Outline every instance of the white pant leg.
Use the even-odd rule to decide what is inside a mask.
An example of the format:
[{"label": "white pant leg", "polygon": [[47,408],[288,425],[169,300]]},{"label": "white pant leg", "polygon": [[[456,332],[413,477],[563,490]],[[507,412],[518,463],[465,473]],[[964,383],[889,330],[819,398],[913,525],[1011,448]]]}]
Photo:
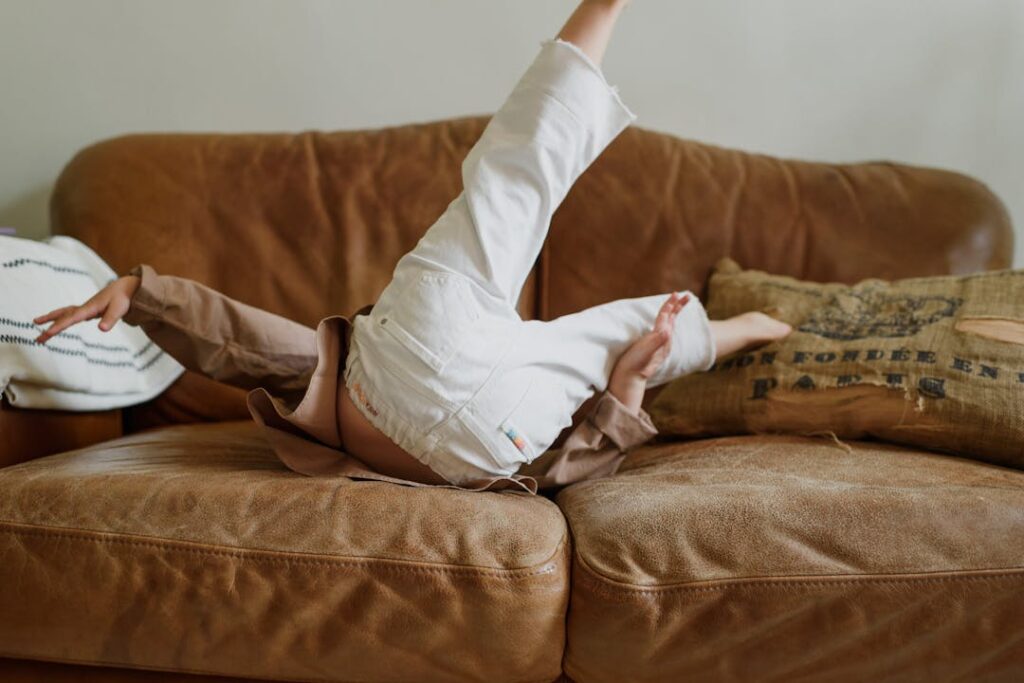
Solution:
[{"label": "white pant leg", "polygon": [[578,177],[620,132],[638,118],[623,103],[616,89],[608,84],[598,66],[575,44],[555,38],[541,41],[541,49],[462,163],[463,190],[409,253],[400,260],[396,270],[415,260],[420,268],[452,270],[466,275],[491,296],[502,300],[514,310],[526,279],[546,237],[552,215]]},{"label": "white pant leg", "polygon": [[[612,301],[541,323],[528,337],[527,344],[540,361],[560,379],[569,397],[579,405],[593,394],[592,386],[598,391],[606,390],[613,367],[620,355],[642,335],[653,328],[658,312],[670,294],[660,294]],[[690,300],[676,315],[672,346],[668,357],[648,382],[648,387],[655,387],[687,374],[708,369],[715,363],[715,347],[706,312],[700,300],[690,291]]]},{"label": "white pant leg", "polygon": [[[525,440],[521,459],[528,462],[548,449],[562,429],[570,425],[573,413],[596,392],[607,389],[612,370],[620,355],[643,334],[653,328],[659,310],[668,297],[668,293],[641,297],[616,300],[548,321],[522,321],[523,330],[512,351],[499,367],[498,380],[477,404],[494,434],[511,429]],[[707,315],[699,299],[690,292],[691,299],[676,316],[672,347],[669,355],[648,383],[649,387],[658,386],[688,373],[710,369],[715,360],[715,349]],[[517,454],[508,440],[495,435],[493,442],[495,452],[506,454],[505,465]],[[511,406],[502,398],[507,393],[516,397]]]},{"label": "white pant leg", "polygon": [[[525,335],[516,308],[523,285],[547,235],[551,217],[578,177],[619,133],[636,119],[598,68],[575,44],[556,39],[541,41],[542,48],[462,163],[463,191],[396,266],[392,280],[379,297],[370,319],[357,322],[355,339],[367,368],[380,370],[378,391],[427,391],[430,399],[453,413],[436,432],[431,431],[438,416],[431,412],[408,418],[431,439],[436,437],[434,463],[445,457],[450,474],[458,471],[459,461],[484,469],[514,468],[522,454],[498,427],[516,413],[515,405],[534,406],[531,396],[540,395],[558,402],[552,419],[562,420],[563,392],[548,394],[543,380],[528,397],[533,367],[508,380],[493,371]],[[539,447],[547,433],[532,433],[532,443]],[[407,386],[399,387],[395,378],[400,377]]]}]

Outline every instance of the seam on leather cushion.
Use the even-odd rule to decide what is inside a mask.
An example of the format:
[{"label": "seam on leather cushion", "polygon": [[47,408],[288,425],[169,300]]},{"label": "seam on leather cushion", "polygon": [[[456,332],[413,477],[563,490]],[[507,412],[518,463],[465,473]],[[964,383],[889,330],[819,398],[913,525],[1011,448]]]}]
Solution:
[{"label": "seam on leather cushion", "polygon": [[[205,675],[220,677],[231,677],[228,675],[217,671],[184,667],[162,667],[141,665],[131,662],[92,659],[54,658],[35,657],[31,660],[24,660],[23,655],[0,650],[0,657],[15,660],[31,662],[36,661],[52,663],[75,665],[104,666],[122,669],[126,667],[136,670]],[[330,679],[318,678],[293,678],[263,677],[255,678],[251,677],[245,680],[262,681],[282,681],[288,683],[325,683]],[[561,683],[560,679],[554,681],[549,677],[527,681],[523,683]],[[343,683],[378,683],[366,679],[358,680],[346,678]]]},{"label": "seam on leather cushion", "polygon": [[61,538],[75,539],[89,542],[153,547],[176,552],[237,557],[248,560],[289,564],[300,564],[350,566],[376,565],[375,569],[382,569],[399,573],[442,573],[472,575],[488,575],[500,578],[525,578],[557,571],[567,539],[563,537],[552,555],[538,566],[530,568],[507,569],[443,565],[428,566],[415,564],[410,561],[371,557],[365,558],[356,558],[344,556],[310,556],[304,553],[288,553],[281,551],[243,548],[233,549],[186,541],[168,540],[145,540],[151,537],[128,537],[109,532],[73,529],[61,527],[41,527],[37,525],[0,521],[0,532],[22,537]]},{"label": "seam on leather cushion", "polygon": [[1024,567],[1013,567],[972,570],[957,570],[929,573],[842,575],[803,575],[783,577],[732,579],[723,580],[714,585],[703,585],[693,582],[664,586],[638,586],[619,583],[605,578],[596,572],[577,556],[574,560],[571,585],[575,587],[579,581],[605,596],[619,596],[642,595],[646,600],[651,593],[668,594],[682,592],[705,592],[744,589],[750,590],[763,589],[791,590],[795,589],[862,584],[950,583],[962,581],[1017,579],[1024,585]]},{"label": "seam on leather cushion", "polygon": [[[86,659],[66,658],[50,658],[33,656],[33,660],[26,660],[62,664],[75,665],[104,666],[122,669],[127,668],[135,670],[204,675],[220,677],[227,677],[228,675],[222,672],[211,670],[186,667],[162,667],[147,665],[141,665],[134,662],[113,660]],[[271,681],[287,681],[287,683],[325,683],[326,679],[261,677],[250,680]],[[24,655],[17,653],[0,650],[0,657],[16,660],[24,660]],[[344,683],[372,683],[368,681],[358,681],[346,679]]]}]

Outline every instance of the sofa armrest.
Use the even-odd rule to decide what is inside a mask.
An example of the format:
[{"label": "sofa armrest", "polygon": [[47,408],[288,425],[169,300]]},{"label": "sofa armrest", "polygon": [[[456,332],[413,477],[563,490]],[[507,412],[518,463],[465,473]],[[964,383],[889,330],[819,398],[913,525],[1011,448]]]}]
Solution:
[{"label": "sofa armrest", "polygon": [[55,410],[24,409],[12,407],[5,398],[0,401],[0,468],[37,458],[80,448],[118,437],[122,435],[122,413],[120,409],[84,412]]}]

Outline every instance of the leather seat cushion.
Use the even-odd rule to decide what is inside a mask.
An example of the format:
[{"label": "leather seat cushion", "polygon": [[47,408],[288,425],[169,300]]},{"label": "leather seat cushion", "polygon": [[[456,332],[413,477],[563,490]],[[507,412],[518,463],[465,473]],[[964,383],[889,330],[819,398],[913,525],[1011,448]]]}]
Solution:
[{"label": "leather seat cushion", "polygon": [[405,486],[377,481],[304,477],[282,467],[251,421],[177,426],[146,431],[101,444],[0,469],[0,656],[261,678],[337,681],[400,680],[413,670],[425,680],[554,680],[560,673],[568,595],[569,538],[564,518],[554,502],[542,496]]},{"label": "leather seat cushion", "polygon": [[916,679],[1022,680],[1024,663],[1024,471],[884,444],[789,436],[746,436],[648,445],[631,453],[616,476],[565,487],[555,498],[569,522],[574,541],[572,590],[565,672],[579,682],[786,680],[866,681],[904,674]]}]

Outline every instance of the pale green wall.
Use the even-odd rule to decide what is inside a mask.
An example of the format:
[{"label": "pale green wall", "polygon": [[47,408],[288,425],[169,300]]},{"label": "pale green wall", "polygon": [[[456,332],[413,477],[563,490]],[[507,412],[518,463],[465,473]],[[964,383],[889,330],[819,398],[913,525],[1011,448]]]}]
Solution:
[{"label": "pale green wall", "polygon": [[[538,49],[540,39],[554,35],[576,3],[569,0],[0,0],[0,225],[16,225],[25,237],[47,234],[47,201],[55,176],[75,151],[97,140],[127,132],[196,131],[203,132],[333,130],[374,127],[493,111]],[[1006,200],[1018,225],[1024,225],[1024,6],[1019,0],[634,0],[624,13],[605,57],[604,71],[639,117],[638,125],[726,146],[787,156],[836,161],[886,158],[961,170],[981,178]],[[1024,238],[1018,237],[1017,265],[1024,265]]]}]

